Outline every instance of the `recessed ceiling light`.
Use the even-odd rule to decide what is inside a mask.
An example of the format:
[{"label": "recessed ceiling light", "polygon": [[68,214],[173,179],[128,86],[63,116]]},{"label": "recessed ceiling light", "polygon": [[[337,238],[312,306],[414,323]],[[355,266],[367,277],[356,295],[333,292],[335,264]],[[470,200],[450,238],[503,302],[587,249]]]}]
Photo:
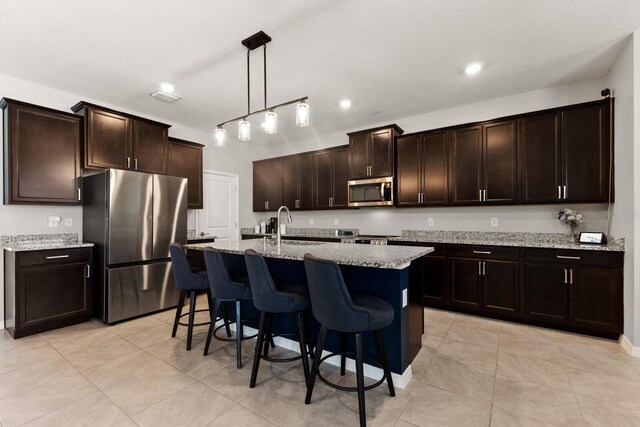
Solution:
[{"label": "recessed ceiling light", "polygon": [[348,99],[344,99],[340,101],[340,106],[343,108],[349,108],[351,105],[351,101]]},{"label": "recessed ceiling light", "polygon": [[164,82],[160,84],[160,89],[164,92],[169,93],[173,93],[175,90],[175,88],[173,84],[165,82]]},{"label": "recessed ceiling light", "polygon": [[483,64],[479,62],[473,62],[475,63],[470,63],[465,69],[465,73],[468,75],[472,75],[476,74],[482,70],[483,66]]}]

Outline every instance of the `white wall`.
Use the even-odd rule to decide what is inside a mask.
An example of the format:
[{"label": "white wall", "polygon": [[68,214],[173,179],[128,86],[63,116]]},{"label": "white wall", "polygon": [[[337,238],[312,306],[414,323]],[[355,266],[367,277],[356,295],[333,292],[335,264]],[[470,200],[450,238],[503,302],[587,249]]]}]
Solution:
[{"label": "white wall", "polygon": [[[506,231],[555,232],[568,232],[568,228],[557,221],[557,211],[566,205],[544,206],[469,207],[441,208],[364,208],[356,211],[350,210],[303,212],[295,213],[293,227],[309,227],[309,220],[313,218],[313,227],[333,228],[337,218],[340,227],[360,228],[364,234],[397,234],[403,229]],[[605,79],[596,79],[573,84],[547,88],[510,96],[389,121],[382,123],[371,123],[370,128],[395,122],[407,133],[495,118],[510,115],[600,99],[600,91],[608,85]],[[345,133],[359,129],[346,129],[334,134],[312,138],[274,147],[278,155],[290,154],[349,143]],[[606,222],[603,213],[607,206],[597,205],[567,205],[584,213],[586,229],[603,232]],[[241,222],[242,226],[251,226],[261,219],[273,215],[257,213]],[[491,216],[498,217],[499,227],[490,227]],[[434,217],[434,227],[427,227],[428,217]],[[252,195],[244,193],[245,198]]]}]

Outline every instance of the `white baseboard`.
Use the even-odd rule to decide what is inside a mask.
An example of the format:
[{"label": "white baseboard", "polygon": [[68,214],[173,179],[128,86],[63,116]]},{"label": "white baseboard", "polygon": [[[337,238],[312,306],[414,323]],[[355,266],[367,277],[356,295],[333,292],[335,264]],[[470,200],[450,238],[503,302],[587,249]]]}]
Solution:
[{"label": "white baseboard", "polygon": [[639,358],[640,358],[640,347],[636,346],[633,346],[633,345],[625,335],[622,335],[619,342],[622,347],[626,353],[632,357]]},{"label": "white baseboard", "polygon": [[4,329],[4,321],[0,321],[0,329]]},{"label": "white baseboard", "polygon": [[[400,375],[392,372],[392,378],[394,386],[398,388],[403,389],[407,386],[412,377],[411,365]],[[299,342],[293,340],[281,337],[274,337],[274,343],[275,345],[300,354]],[[380,379],[383,375],[383,370],[375,366],[372,366],[365,363],[364,366],[364,376],[373,379]],[[347,359],[345,366],[345,369],[351,372],[355,372],[355,362],[351,359]],[[334,357],[326,360],[325,362],[335,366],[340,366],[340,357]],[[246,325],[244,329],[247,335],[257,334],[257,330]],[[230,329],[235,331],[235,323],[230,325]],[[323,351],[323,357],[331,353],[329,352]],[[222,321],[218,321],[217,325],[222,325]]]}]

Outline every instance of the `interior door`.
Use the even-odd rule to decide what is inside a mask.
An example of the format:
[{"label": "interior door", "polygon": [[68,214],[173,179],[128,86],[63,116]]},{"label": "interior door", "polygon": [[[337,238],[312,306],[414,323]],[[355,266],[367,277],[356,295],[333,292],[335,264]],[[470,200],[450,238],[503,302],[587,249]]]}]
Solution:
[{"label": "interior door", "polygon": [[239,240],[238,215],[238,176],[215,172],[204,172],[203,177],[203,183],[204,209],[198,211],[197,224],[197,230],[198,234],[205,233],[204,236],[215,236],[216,241],[222,241]]}]

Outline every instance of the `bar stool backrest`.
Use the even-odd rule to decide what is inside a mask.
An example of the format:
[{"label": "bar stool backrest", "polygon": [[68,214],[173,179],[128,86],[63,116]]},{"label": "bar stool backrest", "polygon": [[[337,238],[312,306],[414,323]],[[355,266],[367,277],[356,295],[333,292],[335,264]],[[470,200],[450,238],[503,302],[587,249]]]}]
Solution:
[{"label": "bar stool backrest", "polygon": [[242,295],[242,289],[244,285],[240,283],[234,282],[231,278],[225,265],[221,254],[212,248],[207,247],[203,249],[203,254],[207,270],[208,279],[213,297],[217,299],[237,299],[239,294]]},{"label": "bar stool backrest", "polygon": [[173,242],[169,246],[170,255],[172,263],[172,268],[177,288],[187,290],[191,290],[190,281],[194,280],[202,280],[197,275],[193,273],[187,259],[181,244]]},{"label": "bar stool backrest", "polygon": [[252,249],[245,250],[245,258],[254,304],[258,310],[269,313],[287,312],[292,302],[291,296],[278,291],[276,287],[265,260],[262,256]]}]

